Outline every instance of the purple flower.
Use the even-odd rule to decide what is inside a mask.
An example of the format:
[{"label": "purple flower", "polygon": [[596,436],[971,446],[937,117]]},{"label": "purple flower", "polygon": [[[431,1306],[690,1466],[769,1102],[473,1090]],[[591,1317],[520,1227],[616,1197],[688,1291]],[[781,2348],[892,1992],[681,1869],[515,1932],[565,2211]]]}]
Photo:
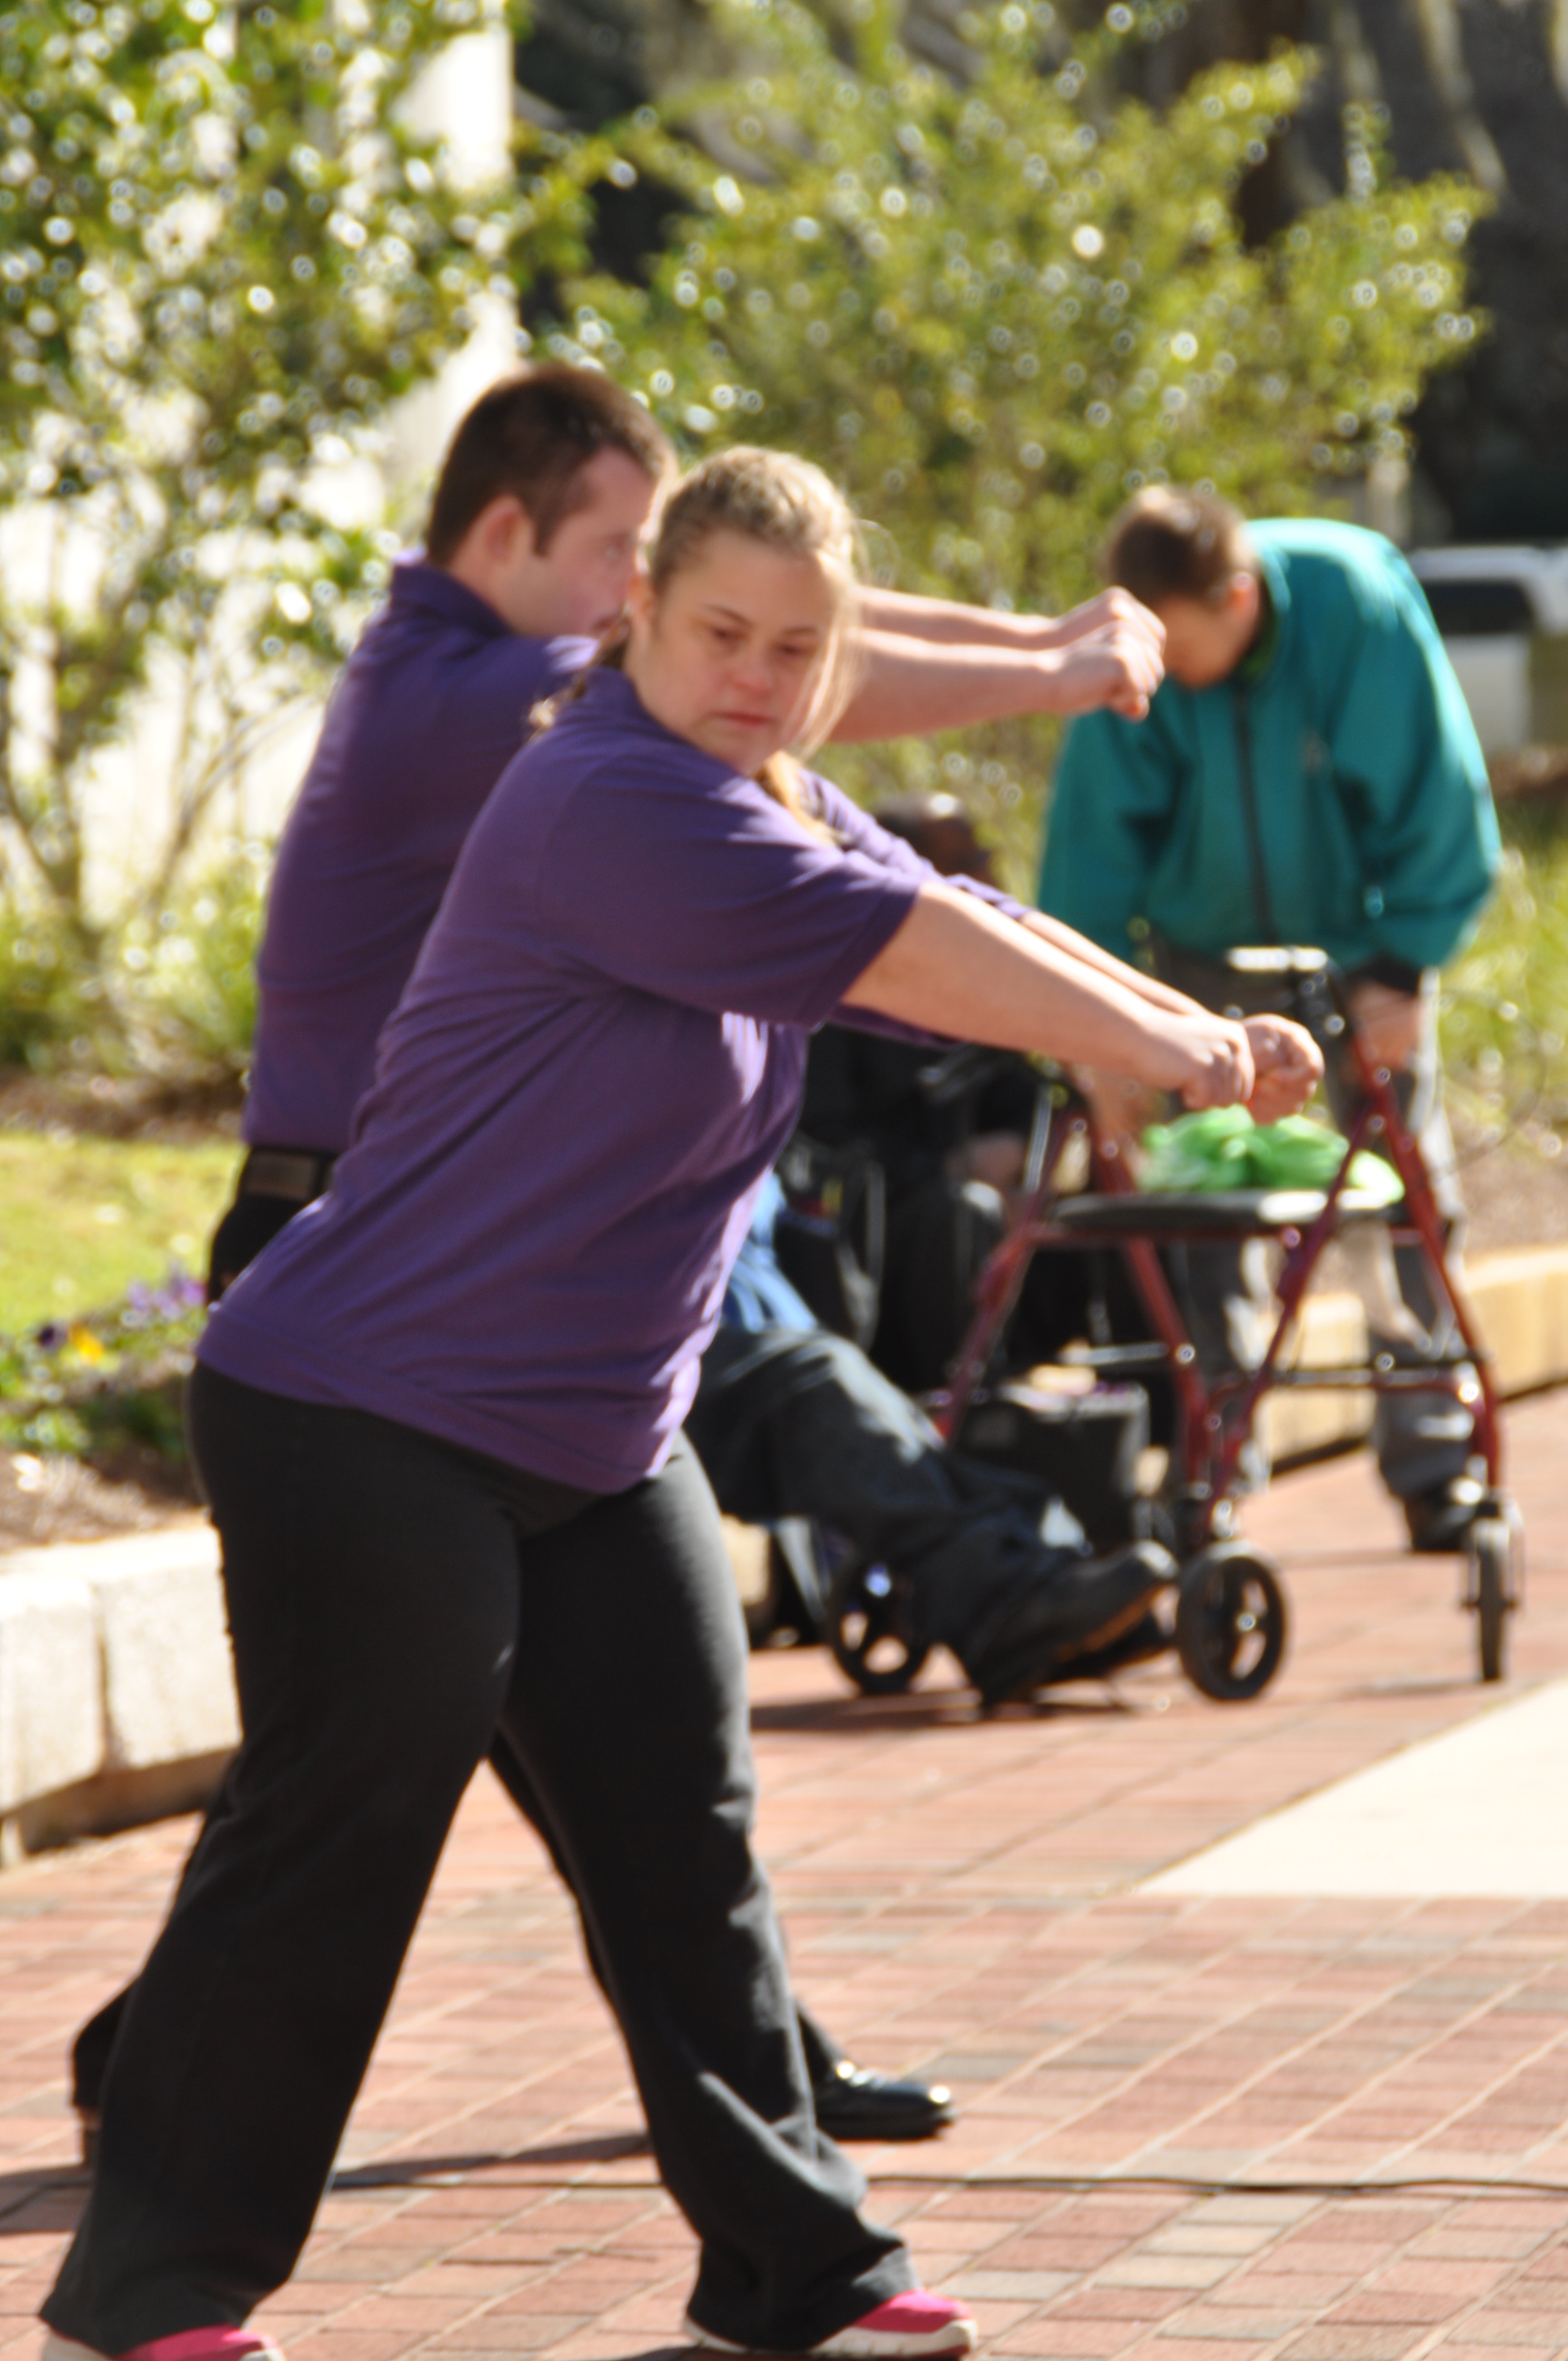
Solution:
[{"label": "purple flower", "polygon": [[59,1350],[65,1341],[67,1331],[63,1325],[52,1322],[42,1324],[35,1333],[34,1341],[38,1349],[51,1353]]}]

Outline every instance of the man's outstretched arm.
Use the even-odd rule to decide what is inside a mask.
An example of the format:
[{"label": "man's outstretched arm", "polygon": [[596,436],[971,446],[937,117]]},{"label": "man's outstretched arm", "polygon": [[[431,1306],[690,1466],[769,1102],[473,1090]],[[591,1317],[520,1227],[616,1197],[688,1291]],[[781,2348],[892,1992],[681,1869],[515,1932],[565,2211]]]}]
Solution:
[{"label": "man's outstretched arm", "polygon": [[859,687],[833,732],[836,741],[850,742],[928,733],[1037,713],[1070,716],[1107,707],[1129,719],[1141,719],[1163,675],[1163,631],[1154,617],[1130,601],[1131,612],[1114,614],[1064,644],[1044,649],[971,641],[935,640],[874,626],[864,632],[865,666]]},{"label": "man's outstretched arm", "polygon": [[1058,617],[1003,612],[982,607],[863,586],[860,600],[862,624],[867,630],[924,640],[931,643],[1003,647],[1032,654],[1059,648],[1119,620],[1137,620],[1163,633],[1153,616],[1128,592],[1116,587]]}]

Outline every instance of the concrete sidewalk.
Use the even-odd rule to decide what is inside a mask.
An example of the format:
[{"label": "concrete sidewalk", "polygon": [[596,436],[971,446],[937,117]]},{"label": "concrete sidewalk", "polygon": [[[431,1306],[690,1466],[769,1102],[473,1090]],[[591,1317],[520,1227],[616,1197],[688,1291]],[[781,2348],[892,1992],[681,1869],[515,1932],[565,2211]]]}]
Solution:
[{"label": "concrete sidewalk", "polygon": [[[978,1723],[943,1664],[910,1699],[854,1700],[821,1653],[755,1660],[755,1718],[765,1793],[763,1828],[803,1990],[860,2058],[952,2081],[964,2120],[938,2144],[863,2152],[878,2215],[904,2223],[928,2279],[970,2296],[997,2353],[1148,2361],[1378,2361],[1503,2345],[1526,2357],[1568,2352],[1568,1902],[1515,1898],[1228,1896],[1143,1892],[1144,1882],[1275,1809],[1496,1707],[1473,1678],[1473,1630],[1454,1608],[1454,1562],[1411,1559],[1364,1462],[1292,1476],[1253,1509],[1251,1530],[1287,1564],[1298,1638],[1281,1681],[1255,1707],[1214,1708],[1187,1690],[1171,1664]],[[484,1773],[469,1796],[302,2272],[266,2313],[298,2361],[390,2361],[400,2354],[629,2356],[671,2345],[692,2268],[688,2234],[656,2186],[621,2056],[546,1862]],[[190,1830],[182,1822],[31,1863],[0,1881],[0,2345],[30,2357],[38,2339],[31,2316],[80,2199],[62,2080],[68,2034],[141,1955]],[[1505,1697],[1568,1671],[1568,1406],[1545,1396],[1510,1412],[1515,1473],[1530,1534],[1530,1598]],[[1497,1826],[1563,1809],[1560,1795],[1499,1795]]]}]

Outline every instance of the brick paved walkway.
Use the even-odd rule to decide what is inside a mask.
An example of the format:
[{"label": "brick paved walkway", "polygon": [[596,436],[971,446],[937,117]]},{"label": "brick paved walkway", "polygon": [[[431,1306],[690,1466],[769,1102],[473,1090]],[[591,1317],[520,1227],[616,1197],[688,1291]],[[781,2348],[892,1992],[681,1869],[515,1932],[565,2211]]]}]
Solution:
[{"label": "brick paved walkway", "polygon": [[[819,1653],[755,1662],[764,1828],[803,1991],[867,2061],[939,2073],[959,2091],[963,2122],[938,2144],[863,2151],[878,2215],[903,2222],[927,2278],[970,2297],[997,2354],[1151,2361],[1394,2361],[1466,2347],[1568,2355],[1568,1905],[1507,1901],[1210,1901],[1136,1893],[1137,1881],[1273,1806],[1484,1708],[1449,1562],[1409,1559],[1365,1464],[1347,1461],[1280,1482],[1250,1521],[1288,1565],[1298,1640],[1277,1686],[1255,1707],[1220,1709],[1193,1697],[1169,1665],[980,1724],[940,1664],[911,1699],[853,1701]],[[546,1865],[485,1773],[469,1797],[302,2271],[266,2314],[299,2361],[535,2354],[611,2361],[670,2345],[690,2274],[690,2238],[655,2185],[620,2055]],[[190,1829],[182,1823],[30,1865],[0,1881],[0,2361],[30,2361],[38,2335],[31,2316],[80,2199],[61,2076],[67,2034],[140,1956]],[[1512,1413],[1516,1474],[1530,1533],[1530,1607],[1515,1638],[1515,1683],[1568,1671],[1565,1404],[1547,1397]]]}]

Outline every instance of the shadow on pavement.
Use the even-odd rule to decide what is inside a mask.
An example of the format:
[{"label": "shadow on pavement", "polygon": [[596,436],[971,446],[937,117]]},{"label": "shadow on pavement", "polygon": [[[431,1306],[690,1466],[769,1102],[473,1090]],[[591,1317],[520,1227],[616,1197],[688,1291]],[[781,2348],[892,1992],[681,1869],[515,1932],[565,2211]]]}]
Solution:
[{"label": "shadow on pavement", "polygon": [[[751,1724],[754,1730],[768,1732],[863,1732],[875,1735],[971,1726],[982,1718],[971,1693],[955,1687],[878,1697],[850,1694],[827,1698],[751,1702]],[[1122,1716],[1131,1709],[1127,1700],[1108,1689],[1093,1697],[1049,1693],[1002,1706],[992,1717],[1017,1719],[1080,1719],[1097,1720]]]},{"label": "shadow on pavement", "polygon": [[329,2187],[338,2191],[412,2185],[492,2169],[521,2167],[568,2169],[609,2163],[650,2154],[646,2134],[630,2133],[598,2136],[507,2152],[493,2151],[389,2158],[334,2172]]},{"label": "shadow on pavement", "polygon": [[82,2165],[73,2164],[0,2173],[0,2237],[73,2231],[86,2196],[89,2178]]}]

